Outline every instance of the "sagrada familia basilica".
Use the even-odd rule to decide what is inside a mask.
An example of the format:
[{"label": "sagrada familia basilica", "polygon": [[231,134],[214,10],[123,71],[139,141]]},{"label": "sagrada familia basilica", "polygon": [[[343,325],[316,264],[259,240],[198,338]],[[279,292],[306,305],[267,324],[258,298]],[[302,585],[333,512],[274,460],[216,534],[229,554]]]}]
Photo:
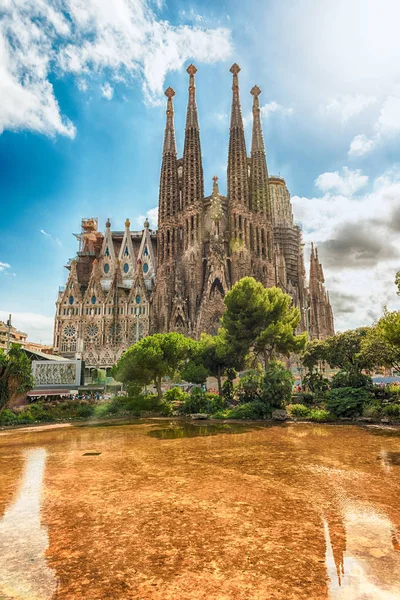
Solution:
[{"label": "sagrada familia basilica", "polygon": [[250,92],[253,97],[253,125],[250,157],[247,152],[239,92],[239,66],[235,63],[230,69],[233,79],[227,174],[227,197],[219,193],[218,178],[214,175],[211,195],[205,196],[195,81],[196,66],[188,66],[189,89],[183,157],[178,159],[175,137],[173,98],[176,92],[170,87],[166,90],[167,106],[159,192],[158,231],[152,231],[146,219],[143,231],[131,231],[128,218],[123,231],[113,231],[108,219],[104,233],[99,232],[97,218],[83,219],[77,255],[67,266],[69,274],[66,286],[60,290],[56,304],[54,348],[61,356],[84,358],[87,367],[111,367],[128,347],[149,333],[175,331],[198,338],[202,332],[216,333],[224,306],[224,294],[243,276],[252,276],[267,286],[278,286],[291,295],[301,312],[300,330],[307,330],[311,338],[323,338],[334,333],[333,315],[317,250],[312,247],[308,285],[306,281],[301,231],[294,222],[289,191],[282,177],[269,177],[261,123],[259,98],[261,90],[255,85]]}]

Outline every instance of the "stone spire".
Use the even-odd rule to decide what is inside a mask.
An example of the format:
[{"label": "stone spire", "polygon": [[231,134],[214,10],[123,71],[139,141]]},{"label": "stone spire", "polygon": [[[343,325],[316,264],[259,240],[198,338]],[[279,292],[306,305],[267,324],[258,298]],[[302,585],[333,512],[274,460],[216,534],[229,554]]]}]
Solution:
[{"label": "stone spire", "polygon": [[198,69],[192,64],[186,69],[189,76],[189,92],[183,158],[183,203],[185,207],[189,206],[196,202],[201,202],[204,197],[204,185],[200,138],[200,134],[195,93],[196,90],[194,76]]},{"label": "stone spire", "polygon": [[176,148],[174,125],[174,112],[172,99],[175,95],[175,91],[170,87],[164,93],[168,97],[166,115],[167,115],[163,150],[160,180],[159,201],[159,226],[162,227],[164,221],[176,214],[178,191],[178,178]]},{"label": "stone spire", "polygon": [[172,87],[168,87],[164,94],[168,97],[167,104],[167,108],[166,112],[167,118],[164,138],[163,155],[167,153],[172,153],[176,156],[176,147],[174,125],[174,110],[172,98],[175,96],[175,92]]},{"label": "stone spire", "polygon": [[240,68],[235,62],[229,71],[233,74],[231,119],[230,126],[230,132],[228,162],[227,180],[228,184],[228,196],[230,203],[239,203],[247,205],[249,193],[248,177],[247,160],[247,156],[244,131],[239,92],[238,75]]},{"label": "stone spire", "polygon": [[268,221],[272,220],[269,198],[268,173],[266,160],[266,156],[262,131],[260,113],[259,96],[261,92],[259,86],[254,86],[250,92],[253,96],[253,121],[250,176],[250,187],[251,209],[256,212],[261,212],[267,215]]}]

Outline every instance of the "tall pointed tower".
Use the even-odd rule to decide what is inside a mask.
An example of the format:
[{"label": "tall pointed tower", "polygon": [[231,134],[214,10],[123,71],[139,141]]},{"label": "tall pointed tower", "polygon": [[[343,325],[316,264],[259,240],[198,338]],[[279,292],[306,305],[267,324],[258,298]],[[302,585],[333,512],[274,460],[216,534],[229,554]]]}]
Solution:
[{"label": "tall pointed tower", "polygon": [[257,85],[250,90],[253,97],[253,109],[252,107],[253,118],[250,176],[250,206],[252,211],[261,213],[267,216],[268,221],[271,222],[271,214],[269,196],[268,173],[264,143],[261,123],[260,112],[259,97],[261,90]]},{"label": "tall pointed tower", "polygon": [[165,92],[167,99],[166,124],[164,138],[160,179],[158,219],[157,260],[157,285],[153,305],[151,329],[161,331],[166,331],[168,327],[169,316],[171,308],[171,302],[167,300],[173,295],[173,282],[171,275],[177,250],[177,226],[179,203],[178,168],[177,163],[177,153],[175,135],[173,98],[176,92],[169,86]]},{"label": "tall pointed tower", "polygon": [[311,243],[309,286],[309,331],[311,339],[323,339],[334,334],[334,329],[333,314],[328,294],[325,287],[323,269],[318,256],[318,251]]},{"label": "tall pointed tower", "polygon": [[201,153],[200,134],[196,101],[196,89],[194,77],[198,69],[192,64],[186,69],[189,76],[189,94],[186,121],[185,136],[183,158],[183,207],[186,208],[190,206],[202,203],[204,196],[204,191],[203,170]]},{"label": "tall pointed tower", "polygon": [[284,261],[279,253],[274,253],[273,234],[267,163],[261,121],[259,98],[261,90],[256,84],[250,92],[253,97],[253,105],[252,109],[253,119],[252,137],[250,165],[249,187],[250,199],[249,204],[252,217],[251,222],[251,248],[253,271],[258,279],[268,286],[276,285],[276,264],[280,273],[285,273]]},{"label": "tall pointed tower", "polygon": [[230,278],[233,285],[244,276],[253,274],[250,253],[251,246],[252,228],[249,207],[249,184],[248,161],[240,100],[238,74],[241,68],[235,62],[230,69],[233,77],[232,86],[232,100],[227,173],[228,212],[230,247],[229,246],[230,260]]}]

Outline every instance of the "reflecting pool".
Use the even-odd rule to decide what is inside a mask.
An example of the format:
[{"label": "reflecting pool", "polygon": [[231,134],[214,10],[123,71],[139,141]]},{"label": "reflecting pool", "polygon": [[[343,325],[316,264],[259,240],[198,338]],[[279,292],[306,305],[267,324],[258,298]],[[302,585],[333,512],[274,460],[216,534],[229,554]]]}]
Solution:
[{"label": "reflecting pool", "polygon": [[198,424],[162,421],[109,424],[105,427],[80,426],[35,428],[0,432],[0,600],[94,599],[217,600],[400,600],[400,438],[398,430],[368,427],[292,424],[270,426]]}]

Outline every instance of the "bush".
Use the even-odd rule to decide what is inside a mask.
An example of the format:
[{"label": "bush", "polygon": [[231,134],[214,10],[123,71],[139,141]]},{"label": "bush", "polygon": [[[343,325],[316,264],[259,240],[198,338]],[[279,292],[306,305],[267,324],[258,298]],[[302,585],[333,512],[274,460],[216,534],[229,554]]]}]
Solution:
[{"label": "bush", "polygon": [[318,397],[323,397],[326,393],[329,388],[329,381],[319,372],[315,372],[313,371],[306,374],[303,379],[303,385],[307,388]]},{"label": "bush", "polygon": [[364,406],[366,405],[371,398],[371,396],[365,388],[358,388],[344,387],[330,390],[330,392],[326,401],[326,409],[337,417],[354,417],[362,414]]},{"label": "bush", "polygon": [[[165,401],[170,403],[173,402],[185,402],[188,398],[189,396],[187,392],[178,387],[172,387],[164,393],[164,397]],[[197,389],[201,389],[199,388],[194,388]]]},{"label": "bush", "polygon": [[234,385],[232,380],[228,378],[223,384],[222,387],[222,392],[224,399],[228,402],[233,402],[234,398]]},{"label": "bush", "polygon": [[184,414],[204,413],[211,414],[223,409],[225,406],[225,399],[217,394],[207,393],[204,392],[195,387],[190,396],[188,396],[181,408],[181,412]]},{"label": "bush", "polygon": [[333,417],[329,411],[321,409],[312,409],[309,414],[309,419],[314,422],[328,422],[333,420]]},{"label": "bush", "polygon": [[364,407],[362,415],[363,417],[367,417],[375,419],[379,419],[381,415],[382,409],[382,408],[379,402],[374,401]]},{"label": "bush", "polygon": [[29,410],[25,410],[18,414],[17,420],[17,424],[29,424],[35,422],[35,418]]},{"label": "bush", "polygon": [[18,417],[13,411],[8,409],[4,409],[1,414],[0,417],[0,425],[4,425],[3,426],[16,424],[18,421]]},{"label": "bush", "polygon": [[400,404],[390,404],[386,406],[385,406],[382,411],[384,416],[393,417],[400,417]]},{"label": "bush", "polygon": [[292,417],[299,418],[308,418],[310,414],[310,410],[305,406],[302,404],[294,404],[286,406],[289,413]]},{"label": "bush", "polygon": [[94,407],[88,404],[82,404],[76,408],[76,416],[80,418],[87,418],[92,416],[94,411]]},{"label": "bush", "polygon": [[296,399],[299,404],[308,405],[312,405],[314,402],[314,395],[311,393],[307,393],[306,392],[296,395]]},{"label": "bush", "polygon": [[333,376],[331,382],[331,388],[364,388],[371,389],[373,384],[372,383],[372,379],[368,376],[356,371],[348,372],[341,370]]},{"label": "bush", "polygon": [[162,403],[160,403],[158,396],[154,394],[141,395],[143,394],[127,399],[125,403],[125,408],[127,411],[132,413],[136,416],[140,416],[141,412],[162,412]]},{"label": "bush", "polygon": [[238,387],[238,391],[239,401],[242,403],[247,403],[257,401],[261,399],[262,393],[262,375],[258,371],[254,370],[248,370],[241,378]]},{"label": "bush", "polygon": [[242,420],[251,419],[263,419],[270,416],[270,411],[267,405],[261,401],[256,401],[254,402],[244,403],[240,404],[234,408],[223,411],[219,411],[213,415],[213,418],[220,419],[238,419]]},{"label": "bush", "polygon": [[283,364],[277,361],[270,362],[265,371],[262,392],[262,400],[268,404],[272,408],[280,408],[290,401],[294,379],[293,375],[284,368]]}]

